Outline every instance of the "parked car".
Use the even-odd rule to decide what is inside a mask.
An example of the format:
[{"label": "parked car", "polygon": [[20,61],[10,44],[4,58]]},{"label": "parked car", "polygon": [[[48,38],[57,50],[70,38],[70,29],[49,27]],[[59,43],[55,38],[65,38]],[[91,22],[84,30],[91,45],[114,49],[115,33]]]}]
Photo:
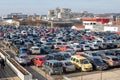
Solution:
[{"label": "parked car", "polygon": [[18,63],[23,64],[30,64],[31,62],[30,57],[29,59],[27,54],[19,54],[15,56],[15,59]]},{"label": "parked car", "polygon": [[119,66],[120,65],[120,61],[119,61],[118,57],[114,56],[107,56],[105,57],[107,58],[103,59],[110,67]]},{"label": "parked car", "polygon": [[88,59],[82,56],[78,55],[74,55],[73,57],[72,55],[70,61],[75,65],[76,69],[80,70],[81,71],[89,71],[93,70],[92,64],[90,63]]},{"label": "parked car", "polygon": [[80,45],[73,45],[73,49],[77,52],[77,51],[81,51],[81,49],[82,49]]},{"label": "parked car", "polygon": [[30,49],[31,54],[40,54],[41,53],[40,48],[36,46],[32,46]]},{"label": "parked car", "polygon": [[96,44],[100,47],[98,48],[103,50],[106,49],[107,49],[107,44],[105,43],[100,43]]},{"label": "parked car", "polygon": [[77,52],[76,55],[82,56],[86,58],[91,56],[86,55],[85,52]]},{"label": "parked car", "polygon": [[100,47],[96,44],[90,44],[89,47],[90,45],[90,50],[98,50],[99,48]]},{"label": "parked car", "polygon": [[52,49],[46,46],[42,46],[40,47],[41,53],[42,54],[48,54],[52,52]]},{"label": "parked car", "polygon": [[62,62],[61,62],[57,60],[48,60],[44,62],[42,66],[42,70],[45,70],[49,75],[56,74],[62,74],[63,72],[63,67]]},{"label": "parked car", "polygon": [[37,56],[33,58],[32,57],[31,62],[38,67],[41,67],[43,63],[44,63],[46,59],[45,60],[45,56]]},{"label": "parked car", "polygon": [[95,56],[100,57],[96,52],[90,51],[85,51],[84,54],[85,55],[89,57],[97,57]]},{"label": "parked car", "polygon": [[63,71],[64,73],[68,72],[72,72],[76,70],[75,65],[73,65],[70,61],[66,60],[62,61],[61,61],[63,65]]},{"label": "parked car", "polygon": [[46,60],[60,60],[58,61],[62,60],[65,60],[65,56],[64,58],[60,53],[50,53],[52,54],[48,54],[45,56]]},{"label": "parked car", "polygon": [[72,53],[66,52],[59,52],[59,54],[61,54],[64,58],[66,60],[70,60],[71,54]]},{"label": "parked car", "polygon": [[93,66],[93,69],[96,70],[104,70],[108,69],[108,66],[101,58],[97,57],[88,57],[88,59]]},{"label": "parked car", "polygon": [[19,54],[29,54],[29,50],[25,47],[20,47],[19,50]]},{"label": "parked car", "polygon": [[88,44],[82,44],[81,47],[82,52],[83,51],[88,50],[90,50],[90,45]]}]

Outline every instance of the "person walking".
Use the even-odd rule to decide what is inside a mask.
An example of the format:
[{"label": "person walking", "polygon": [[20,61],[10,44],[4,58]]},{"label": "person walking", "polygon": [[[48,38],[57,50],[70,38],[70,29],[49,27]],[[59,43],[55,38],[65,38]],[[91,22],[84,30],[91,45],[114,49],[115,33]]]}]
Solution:
[{"label": "person walking", "polygon": [[1,63],[1,67],[4,71],[5,65],[5,60],[2,58],[0,62]]}]

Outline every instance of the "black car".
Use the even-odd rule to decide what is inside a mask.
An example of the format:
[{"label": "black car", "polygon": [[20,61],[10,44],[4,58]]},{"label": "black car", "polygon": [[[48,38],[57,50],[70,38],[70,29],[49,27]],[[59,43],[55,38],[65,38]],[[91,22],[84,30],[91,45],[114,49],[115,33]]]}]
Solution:
[{"label": "black car", "polygon": [[64,58],[60,53],[51,53],[49,54],[48,54],[45,56],[46,60],[59,60],[60,61],[61,60],[65,60],[65,56]]},{"label": "black car", "polygon": [[96,70],[104,70],[108,69],[108,66],[101,58],[97,57],[90,57],[88,58],[90,62],[93,66],[93,69]]}]

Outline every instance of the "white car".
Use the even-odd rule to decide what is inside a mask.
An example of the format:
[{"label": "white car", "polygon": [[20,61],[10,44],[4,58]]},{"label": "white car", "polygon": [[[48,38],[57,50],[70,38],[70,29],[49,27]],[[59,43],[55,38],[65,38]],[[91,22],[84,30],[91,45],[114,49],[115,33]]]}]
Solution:
[{"label": "white car", "polygon": [[33,46],[30,48],[31,54],[40,54],[41,53],[40,48],[36,46]]},{"label": "white car", "polygon": [[81,50],[85,51],[86,50],[90,50],[90,45],[88,44],[82,44],[81,46]]},{"label": "white car", "polygon": [[73,65],[70,61],[66,60],[65,61],[61,61],[63,65],[63,72],[71,72],[76,70],[75,65]]},{"label": "white car", "polygon": [[96,44],[90,44],[90,49],[93,50],[98,50],[99,48],[100,47]]},{"label": "white car", "polygon": [[15,56],[15,60],[20,64],[30,64],[31,62],[31,60],[29,59],[27,54],[19,54]]},{"label": "white car", "polygon": [[79,45],[74,45],[73,48],[75,51],[81,51],[82,47]]}]

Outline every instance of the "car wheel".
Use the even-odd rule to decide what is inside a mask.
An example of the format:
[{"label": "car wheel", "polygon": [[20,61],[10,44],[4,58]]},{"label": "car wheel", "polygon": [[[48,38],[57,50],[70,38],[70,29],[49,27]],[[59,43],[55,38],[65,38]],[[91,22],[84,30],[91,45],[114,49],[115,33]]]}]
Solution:
[{"label": "car wheel", "polygon": [[66,73],[66,69],[63,69],[63,72]]},{"label": "car wheel", "polygon": [[82,51],[84,51],[83,47],[81,50]]},{"label": "car wheel", "polygon": [[82,72],[82,70],[83,69],[79,68],[79,71]]}]

